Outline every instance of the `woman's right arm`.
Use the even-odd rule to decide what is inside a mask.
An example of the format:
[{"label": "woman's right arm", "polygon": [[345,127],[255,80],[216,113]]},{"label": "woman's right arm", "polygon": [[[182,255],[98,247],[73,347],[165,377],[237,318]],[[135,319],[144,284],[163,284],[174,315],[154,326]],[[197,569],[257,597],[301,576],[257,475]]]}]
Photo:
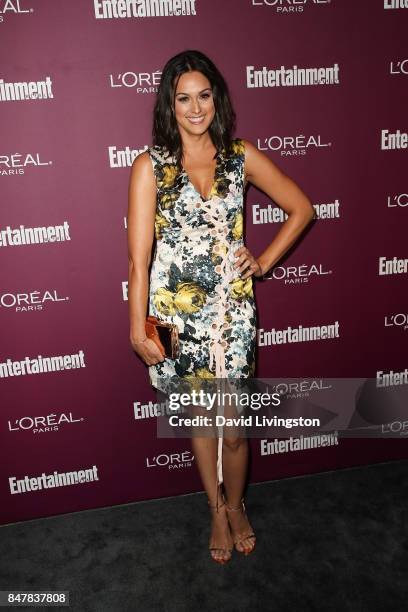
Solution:
[{"label": "woman's right arm", "polygon": [[129,274],[128,279],[128,296],[130,327],[130,340],[132,347],[147,365],[153,365],[165,359],[155,343],[151,339],[146,339],[145,322],[148,312],[149,278],[149,268],[151,260],[154,234],[156,207],[156,184],[149,152],[144,152],[135,159],[132,165],[129,186],[127,223],[128,243]]}]

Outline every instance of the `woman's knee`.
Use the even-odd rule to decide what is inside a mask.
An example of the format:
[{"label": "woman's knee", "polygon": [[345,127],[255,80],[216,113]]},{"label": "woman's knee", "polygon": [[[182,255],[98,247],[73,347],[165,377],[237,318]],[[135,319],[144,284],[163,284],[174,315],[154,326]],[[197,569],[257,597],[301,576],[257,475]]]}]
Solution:
[{"label": "woman's knee", "polygon": [[235,451],[239,449],[242,445],[247,443],[247,439],[239,436],[231,436],[229,437],[224,437],[223,440],[223,446],[227,448],[229,450]]}]

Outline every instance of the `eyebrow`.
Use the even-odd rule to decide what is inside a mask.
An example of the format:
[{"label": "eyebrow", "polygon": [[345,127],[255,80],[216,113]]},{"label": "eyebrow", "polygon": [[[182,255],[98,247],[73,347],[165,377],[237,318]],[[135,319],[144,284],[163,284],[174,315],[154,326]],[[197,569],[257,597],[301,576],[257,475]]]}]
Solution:
[{"label": "eyebrow", "polygon": [[[204,89],[199,92],[200,94],[204,92],[204,91],[211,90],[213,89],[210,87]],[[186,95],[188,96],[189,94],[183,92],[179,92],[175,94],[178,95]]]}]

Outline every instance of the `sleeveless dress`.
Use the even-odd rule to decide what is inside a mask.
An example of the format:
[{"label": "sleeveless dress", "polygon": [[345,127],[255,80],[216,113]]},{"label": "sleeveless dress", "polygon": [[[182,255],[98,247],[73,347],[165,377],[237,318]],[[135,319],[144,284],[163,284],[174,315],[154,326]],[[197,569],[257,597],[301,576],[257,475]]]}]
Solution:
[{"label": "sleeveless dress", "polygon": [[[156,242],[150,276],[149,301],[149,313],[162,320],[177,324],[179,331],[180,354],[176,360],[168,359],[148,368],[151,385],[164,392],[168,391],[167,381],[194,378],[207,379],[246,378],[254,376],[257,319],[252,277],[241,279],[238,269],[233,268],[235,251],[243,245],[243,210],[245,146],[241,139],[234,139],[229,154],[224,150],[217,153],[214,179],[209,199],[205,199],[197,191],[185,171],[177,166],[176,159],[163,147],[155,146],[147,149],[152,162],[157,188],[157,199],[155,223]],[[217,469],[218,481],[222,483],[222,436],[219,440]]]}]

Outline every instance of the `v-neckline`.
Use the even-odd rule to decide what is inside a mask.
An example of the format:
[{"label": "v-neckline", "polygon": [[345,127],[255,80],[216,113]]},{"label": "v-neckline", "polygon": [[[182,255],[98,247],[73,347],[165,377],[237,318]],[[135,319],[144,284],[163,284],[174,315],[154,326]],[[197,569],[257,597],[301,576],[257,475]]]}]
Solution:
[{"label": "v-neckline", "polygon": [[189,175],[182,164],[182,171],[187,181],[191,186],[195,192],[201,199],[203,202],[207,202],[211,201],[213,197],[212,194],[214,187],[216,183],[219,167],[220,157],[220,152],[217,151],[215,158],[216,160],[213,179],[210,190],[209,196],[208,198],[204,198],[200,191],[196,188]]}]

